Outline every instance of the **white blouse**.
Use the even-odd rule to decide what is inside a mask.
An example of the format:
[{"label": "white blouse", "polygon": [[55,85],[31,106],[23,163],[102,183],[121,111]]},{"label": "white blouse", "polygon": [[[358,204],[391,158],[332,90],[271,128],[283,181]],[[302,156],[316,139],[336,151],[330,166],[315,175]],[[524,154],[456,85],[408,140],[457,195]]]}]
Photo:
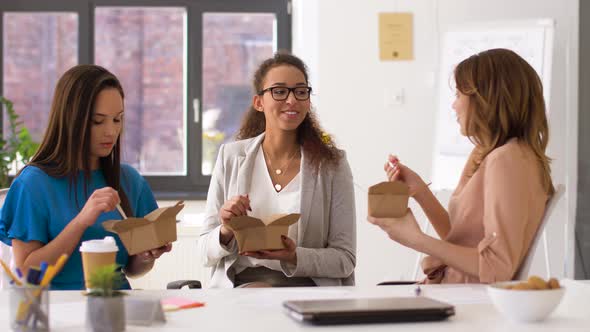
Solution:
[{"label": "white blouse", "polygon": [[[301,189],[301,170],[280,192],[276,192],[265,162],[265,157],[261,146],[258,150],[255,161],[251,182],[251,188],[249,194],[251,211],[247,215],[258,218],[264,218],[271,215],[278,214],[300,213]],[[248,267],[256,267],[263,266],[276,271],[282,271],[279,260],[263,260],[251,257],[240,256],[233,266],[236,274],[241,272]],[[298,223],[289,226],[288,235],[293,241],[297,242]]]}]

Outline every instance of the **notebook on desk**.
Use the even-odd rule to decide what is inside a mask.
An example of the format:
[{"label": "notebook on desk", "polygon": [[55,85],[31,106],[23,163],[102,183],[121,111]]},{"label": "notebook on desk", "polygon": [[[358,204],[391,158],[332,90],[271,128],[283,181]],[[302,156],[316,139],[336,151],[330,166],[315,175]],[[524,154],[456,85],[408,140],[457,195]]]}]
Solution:
[{"label": "notebook on desk", "polygon": [[406,297],[343,299],[287,301],[283,304],[290,316],[297,320],[314,324],[348,324],[371,323],[400,322],[435,321],[446,319],[455,314],[454,306],[425,297]]}]

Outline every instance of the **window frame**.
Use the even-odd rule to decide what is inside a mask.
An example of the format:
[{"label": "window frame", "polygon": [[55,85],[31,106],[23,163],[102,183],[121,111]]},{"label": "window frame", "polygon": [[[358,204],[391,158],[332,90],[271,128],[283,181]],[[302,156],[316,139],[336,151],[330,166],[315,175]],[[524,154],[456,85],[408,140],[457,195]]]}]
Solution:
[{"label": "window frame", "polygon": [[[202,111],[196,113],[193,104],[193,100],[198,100],[199,110],[202,110],[203,90],[202,92],[203,56],[202,52],[203,38],[202,31],[203,13],[272,13],[276,15],[276,27],[277,49],[290,51],[292,47],[291,24],[291,0],[258,0],[254,1],[234,0],[53,0],[49,1],[43,0],[0,0],[0,36],[3,36],[3,22],[4,12],[76,12],[78,16],[78,64],[94,63],[95,11],[96,7],[185,7],[187,17],[186,79],[185,104],[187,108],[185,114],[186,134],[186,175],[145,175],[144,177],[150,185],[157,199],[202,199],[206,198],[211,176],[202,174]],[[0,42],[0,95],[2,95],[3,83],[3,43]],[[2,134],[3,117],[0,117],[0,134]]]}]

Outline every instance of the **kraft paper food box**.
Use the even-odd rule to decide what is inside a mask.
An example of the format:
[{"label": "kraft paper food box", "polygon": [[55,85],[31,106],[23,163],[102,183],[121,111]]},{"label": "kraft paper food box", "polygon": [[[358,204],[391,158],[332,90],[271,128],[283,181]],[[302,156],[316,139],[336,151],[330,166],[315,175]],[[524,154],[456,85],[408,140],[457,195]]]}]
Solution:
[{"label": "kraft paper food box", "polygon": [[300,214],[285,214],[273,215],[263,219],[260,219],[248,216],[240,216],[231,218],[228,226],[233,232],[239,248],[239,252],[264,250],[283,249],[285,248],[281,239],[281,235],[287,236],[289,226],[297,222],[300,218]]},{"label": "kraft paper food box", "polygon": [[159,208],[151,212],[143,218],[129,218],[121,220],[111,220],[103,222],[103,228],[118,235],[123,243],[129,254],[133,255],[148,250],[158,248],[172,242],[176,241],[177,237],[176,218],[177,214],[183,209],[184,205],[183,201],[179,201],[174,206]]},{"label": "kraft paper food box", "polygon": [[368,188],[368,212],[369,216],[380,218],[396,218],[404,216],[407,210],[409,197],[409,189],[407,185],[399,181],[392,182],[381,182]]}]

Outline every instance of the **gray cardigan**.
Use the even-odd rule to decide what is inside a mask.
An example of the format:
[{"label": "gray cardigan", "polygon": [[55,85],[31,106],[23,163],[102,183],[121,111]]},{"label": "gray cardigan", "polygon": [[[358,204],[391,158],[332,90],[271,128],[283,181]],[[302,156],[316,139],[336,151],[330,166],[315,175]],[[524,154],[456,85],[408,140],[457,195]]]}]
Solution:
[{"label": "gray cardigan", "polygon": [[[298,224],[298,234],[296,250],[298,261],[296,266],[281,262],[281,267],[286,276],[311,277],[318,286],[354,285],[354,270],[356,262],[356,234],[354,188],[351,170],[344,154],[337,167],[327,168],[321,167],[317,173],[305,163],[305,153],[302,152],[301,171],[301,218]],[[235,239],[227,246],[221,245],[219,240],[220,228],[219,210],[225,201],[239,194],[248,194],[256,155],[264,137],[264,133],[256,137],[226,144],[221,146],[212,176],[207,199],[205,222],[205,227],[198,242],[199,252],[204,258],[204,265],[213,268],[209,287],[233,287],[234,271],[232,267],[239,256]]]}]

